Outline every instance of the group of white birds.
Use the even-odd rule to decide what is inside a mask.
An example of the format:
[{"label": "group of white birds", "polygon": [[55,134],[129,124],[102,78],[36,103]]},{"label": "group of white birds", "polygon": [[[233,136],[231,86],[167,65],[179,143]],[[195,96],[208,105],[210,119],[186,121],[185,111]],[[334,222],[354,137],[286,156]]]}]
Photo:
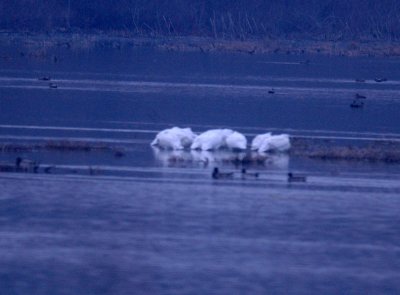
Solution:
[{"label": "group of white birds", "polygon": [[[229,129],[214,129],[206,131],[198,135],[193,132],[190,128],[184,128],[175,127],[163,130],[158,133],[150,145],[165,149],[180,150],[187,149],[207,151],[217,150],[223,148],[233,150],[247,150],[247,138],[242,134],[236,131]],[[261,153],[266,152],[286,152],[291,148],[289,134],[272,135],[271,133],[266,133],[255,136],[251,143],[250,149]]]}]

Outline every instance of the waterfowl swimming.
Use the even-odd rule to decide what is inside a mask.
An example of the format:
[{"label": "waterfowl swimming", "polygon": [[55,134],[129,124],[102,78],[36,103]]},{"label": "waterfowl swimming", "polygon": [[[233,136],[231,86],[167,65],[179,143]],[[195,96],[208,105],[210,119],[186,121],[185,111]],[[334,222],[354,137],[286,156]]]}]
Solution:
[{"label": "waterfowl swimming", "polygon": [[387,78],[383,77],[381,78],[375,78],[374,81],[380,83],[380,82],[384,82],[388,80]]},{"label": "waterfowl swimming", "polygon": [[251,146],[251,150],[258,150],[265,139],[271,136],[271,135],[270,131],[269,133],[261,134],[256,136],[252,141]]},{"label": "waterfowl swimming", "polygon": [[48,174],[49,172],[50,174],[51,169],[55,168],[55,166],[48,166],[43,169],[44,173]]},{"label": "waterfowl swimming", "polygon": [[174,127],[169,129],[166,129],[158,133],[154,139],[151,144],[153,146],[157,146],[163,149],[167,149],[180,150],[190,146],[195,138],[196,138],[196,134],[192,132],[191,128],[184,128]]},{"label": "waterfowl swimming", "polygon": [[242,178],[245,179],[247,177],[257,178],[259,177],[259,173],[257,172],[246,172],[248,171],[244,168],[243,167],[241,171],[242,175]]},{"label": "waterfowl swimming", "polygon": [[236,150],[245,150],[247,146],[247,141],[246,137],[242,134],[238,132],[234,131],[234,132],[227,136],[225,140],[226,144],[226,145],[229,149]]},{"label": "waterfowl swimming", "polygon": [[191,146],[191,149],[210,150],[216,150],[220,148],[225,147],[227,146],[226,142],[226,138],[234,133],[233,130],[229,129],[213,129],[205,132],[197,136],[194,140]]},{"label": "waterfowl swimming", "polygon": [[215,179],[232,179],[234,174],[235,173],[231,172],[223,173],[219,171],[219,168],[215,167],[213,170],[212,174],[212,178]]},{"label": "waterfowl swimming", "polygon": [[253,49],[248,51],[249,54],[252,55],[255,53],[257,48],[255,46]]},{"label": "waterfowl swimming", "polygon": [[270,94],[274,94],[275,92],[274,88],[270,88],[272,89],[268,90],[269,95]]},{"label": "waterfowl swimming", "polygon": [[358,93],[356,93],[355,96],[356,99],[366,99],[366,96],[364,95],[362,95]]},{"label": "waterfowl swimming", "polygon": [[114,157],[119,158],[123,157],[124,155],[125,157],[125,153],[124,152],[120,150],[116,150],[114,153]]},{"label": "waterfowl swimming", "polygon": [[260,145],[258,152],[262,153],[263,152],[285,152],[289,150],[291,146],[290,142],[289,135],[285,134],[280,134],[282,135],[272,135],[268,137],[265,138]]},{"label": "waterfowl swimming", "polygon": [[49,88],[54,88],[52,89],[58,88],[58,85],[55,83],[49,83]]},{"label": "waterfowl swimming", "polygon": [[351,108],[362,108],[364,106],[364,102],[358,99],[354,99],[350,105]]},{"label": "waterfowl swimming", "polygon": [[44,77],[39,77],[38,80],[43,81],[49,81],[52,79],[48,76],[42,76]]},{"label": "waterfowl swimming", "polygon": [[290,182],[306,182],[306,176],[300,175],[294,175],[293,173],[289,172],[288,175],[287,181]]}]

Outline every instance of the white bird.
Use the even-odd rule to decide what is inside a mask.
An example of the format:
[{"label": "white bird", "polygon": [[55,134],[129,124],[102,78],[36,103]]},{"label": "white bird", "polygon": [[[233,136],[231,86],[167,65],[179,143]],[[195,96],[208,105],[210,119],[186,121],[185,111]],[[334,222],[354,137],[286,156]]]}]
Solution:
[{"label": "white bird", "polygon": [[270,137],[271,135],[271,133],[269,131],[268,133],[257,135],[252,141],[251,146],[251,150],[259,150],[260,147],[265,139]]},{"label": "white bird", "polygon": [[234,132],[226,137],[226,146],[230,149],[234,150],[236,149],[245,150],[247,146],[247,141],[246,137],[242,134],[238,132],[234,131]]},{"label": "white bird", "polygon": [[190,147],[194,140],[197,136],[191,129],[192,128],[184,128],[174,127],[170,130],[173,132],[176,132],[177,136],[180,138],[181,144],[182,144],[184,148],[186,148]]},{"label": "white bird", "polygon": [[290,142],[289,135],[285,134],[280,134],[282,135],[271,135],[270,137],[266,137],[262,142],[258,150],[258,152],[285,152],[289,150],[291,146]]},{"label": "white bird", "polygon": [[153,146],[157,146],[161,148],[166,149],[180,150],[190,146],[194,142],[192,141],[196,138],[196,134],[192,132],[191,128],[184,128],[175,127],[163,130],[158,133],[155,138],[151,144]]},{"label": "white bird", "polygon": [[197,136],[194,140],[192,146],[191,144],[191,149],[210,150],[214,150],[218,149],[222,147],[226,147],[226,138],[233,133],[233,131],[229,129],[213,129],[205,132]]}]

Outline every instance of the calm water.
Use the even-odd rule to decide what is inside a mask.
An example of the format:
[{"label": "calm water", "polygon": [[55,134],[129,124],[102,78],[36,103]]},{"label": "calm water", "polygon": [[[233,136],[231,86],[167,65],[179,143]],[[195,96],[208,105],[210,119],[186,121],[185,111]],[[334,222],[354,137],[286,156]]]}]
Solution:
[{"label": "calm water", "polygon": [[[230,171],[237,169],[228,161],[230,153],[169,152],[154,150],[148,145],[158,130],[175,125],[192,127],[196,132],[218,127],[234,128],[246,134],[249,140],[256,134],[268,131],[289,133],[295,136],[359,141],[400,140],[400,59],[284,56],[259,56],[161,52],[148,50],[124,50],[54,51],[47,58],[37,59],[19,56],[23,48],[1,48],[0,73],[0,142],[40,143],[62,139],[108,143],[124,149],[127,155],[119,159],[110,152],[72,152],[40,151],[20,153],[0,153],[0,161],[13,161],[18,155],[56,166],[50,174],[0,173],[0,294],[367,294],[398,294],[400,290],[400,197],[400,167],[394,164],[316,161],[284,155],[271,157],[266,165],[251,168],[261,173],[260,179],[217,181],[211,179],[210,174],[214,164]],[[286,178],[287,171],[298,171],[308,175],[307,183],[287,185]],[[353,110],[349,106],[356,92],[367,96],[365,108]],[[37,80],[43,75],[50,75],[59,88],[50,90],[47,82]],[[373,82],[374,77],[387,77],[389,81],[382,83]],[[368,79],[365,83],[355,83],[354,78]],[[299,63],[308,58],[312,59],[309,65]],[[204,158],[209,159],[210,165],[204,165]],[[267,94],[272,87],[276,94]],[[55,54],[59,62],[52,62]]]}]

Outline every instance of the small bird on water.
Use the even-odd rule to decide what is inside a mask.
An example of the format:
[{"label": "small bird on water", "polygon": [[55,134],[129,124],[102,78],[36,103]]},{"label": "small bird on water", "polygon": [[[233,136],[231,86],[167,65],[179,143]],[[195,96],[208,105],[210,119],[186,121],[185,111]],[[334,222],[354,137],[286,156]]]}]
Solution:
[{"label": "small bird on water", "polygon": [[388,79],[384,77],[380,78],[375,78],[374,81],[379,83],[384,82],[386,82]]},{"label": "small bird on water", "polygon": [[212,178],[215,179],[232,179],[234,174],[233,172],[229,172],[223,173],[219,171],[219,168],[215,167],[213,170],[212,174]]},{"label": "small bird on water", "polygon": [[306,176],[300,175],[295,175],[291,172],[289,172],[288,175],[287,181],[290,182],[306,182]]},{"label": "small bird on water", "polygon": [[356,93],[354,97],[356,98],[354,99],[366,99],[366,96],[364,95],[362,95],[358,93]]},{"label": "small bird on water", "polygon": [[248,171],[244,168],[243,167],[241,171],[242,175],[242,179],[244,179],[248,177],[257,178],[259,177],[259,173],[257,172],[246,172]]},{"label": "small bird on water", "polygon": [[352,103],[350,105],[351,108],[362,108],[364,106],[364,102],[359,99],[354,99]]}]

